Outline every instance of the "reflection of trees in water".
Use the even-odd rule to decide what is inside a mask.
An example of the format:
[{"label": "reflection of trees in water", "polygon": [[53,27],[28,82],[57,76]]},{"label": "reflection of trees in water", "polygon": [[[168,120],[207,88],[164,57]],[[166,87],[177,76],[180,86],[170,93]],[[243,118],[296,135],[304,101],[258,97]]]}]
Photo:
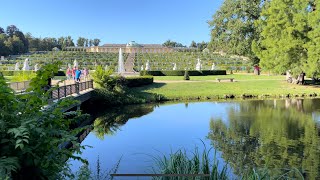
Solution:
[{"label": "reflection of trees in water", "polygon": [[238,175],[254,167],[266,167],[271,169],[288,168],[296,167],[307,171],[308,178],[313,179],[320,176],[320,154],[319,150],[320,144],[318,130],[312,117],[311,113],[306,113],[319,108],[319,100],[303,100],[294,102],[289,107],[285,101],[277,101],[276,109],[273,101],[246,101],[239,104],[239,107],[234,107],[229,109],[229,124],[224,124],[220,119],[212,119],[210,123],[210,130],[209,137],[217,149],[223,152],[224,159],[229,162],[234,170],[234,173]]},{"label": "reflection of trees in water", "polygon": [[137,118],[150,113],[152,112],[155,106],[156,105],[149,104],[145,104],[147,105],[143,105],[127,106],[114,108],[106,112],[102,115],[97,118],[94,122],[94,128],[93,132],[101,139],[103,139],[105,134],[106,135],[114,135],[120,127],[126,123],[129,119],[133,118]]}]

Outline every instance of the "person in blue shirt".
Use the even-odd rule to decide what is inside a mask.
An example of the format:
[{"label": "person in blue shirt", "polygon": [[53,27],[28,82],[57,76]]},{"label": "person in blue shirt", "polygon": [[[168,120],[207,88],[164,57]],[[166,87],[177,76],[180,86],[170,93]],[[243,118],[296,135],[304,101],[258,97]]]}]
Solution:
[{"label": "person in blue shirt", "polygon": [[80,82],[81,72],[82,71],[77,68],[79,67],[77,67],[75,72],[75,76],[76,82]]}]

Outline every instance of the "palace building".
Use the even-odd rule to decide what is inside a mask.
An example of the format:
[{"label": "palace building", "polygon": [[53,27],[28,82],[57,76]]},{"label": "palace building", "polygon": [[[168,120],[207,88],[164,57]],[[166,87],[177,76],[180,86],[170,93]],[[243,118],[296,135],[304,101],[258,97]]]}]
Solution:
[{"label": "palace building", "polygon": [[86,48],[86,51],[89,52],[110,52],[115,53],[119,52],[119,49],[122,48],[122,52],[127,53],[164,53],[173,52],[176,50],[173,48],[165,47],[160,44],[139,44],[134,41],[132,41],[126,44],[105,44],[102,46],[95,46]]}]

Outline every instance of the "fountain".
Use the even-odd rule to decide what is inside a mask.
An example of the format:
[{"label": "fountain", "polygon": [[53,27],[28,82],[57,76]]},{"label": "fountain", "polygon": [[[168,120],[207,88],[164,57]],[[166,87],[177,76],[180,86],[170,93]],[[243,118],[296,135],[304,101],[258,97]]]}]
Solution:
[{"label": "fountain", "polygon": [[15,69],[13,70],[17,71],[20,70],[19,65],[20,67],[20,63],[18,61],[15,65]]},{"label": "fountain", "polygon": [[38,65],[37,63],[34,67],[34,71],[38,71],[39,69]]},{"label": "fountain", "polygon": [[26,71],[30,70],[29,64],[28,60],[29,62],[29,59],[27,57],[24,62],[24,64],[22,70]]},{"label": "fountain", "polygon": [[212,70],[216,70],[215,62],[214,64],[213,62],[211,69]]},{"label": "fountain", "polygon": [[196,70],[200,71],[202,67],[201,62],[201,60],[199,58],[197,59],[198,61],[196,65]]},{"label": "fountain", "polygon": [[119,54],[118,67],[118,73],[121,74],[125,72],[124,64],[122,52],[122,51],[121,47],[119,50]]},{"label": "fountain", "polygon": [[175,62],[174,65],[173,70],[177,70],[177,67]]},{"label": "fountain", "polygon": [[146,64],[145,69],[146,71],[150,71],[150,66],[149,59]]},{"label": "fountain", "polygon": [[74,61],[74,66],[72,67],[78,67],[78,63],[76,59]]}]

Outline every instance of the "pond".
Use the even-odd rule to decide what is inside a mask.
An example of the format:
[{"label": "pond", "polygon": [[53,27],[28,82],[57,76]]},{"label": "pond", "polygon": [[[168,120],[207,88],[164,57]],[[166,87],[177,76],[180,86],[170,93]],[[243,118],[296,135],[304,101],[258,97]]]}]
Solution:
[{"label": "pond", "polygon": [[[284,100],[254,100],[226,102],[204,102],[169,104],[154,105],[154,104],[130,106],[108,110],[93,122],[94,128],[81,144],[92,146],[91,148],[86,148],[81,156],[89,161],[91,170],[95,170],[98,157],[103,171],[114,167],[121,158],[117,173],[153,173],[152,168],[155,162],[153,158],[167,155],[180,149],[185,149],[192,154],[196,147],[200,150],[213,148],[220,166],[224,166],[228,162],[230,176],[237,176],[253,168],[264,168],[276,171],[271,173],[281,173],[281,169],[291,169],[296,168],[303,171],[303,175],[309,179],[316,179],[320,177],[320,99],[288,99]],[[72,161],[72,170],[78,169],[82,164],[77,161]]]}]

